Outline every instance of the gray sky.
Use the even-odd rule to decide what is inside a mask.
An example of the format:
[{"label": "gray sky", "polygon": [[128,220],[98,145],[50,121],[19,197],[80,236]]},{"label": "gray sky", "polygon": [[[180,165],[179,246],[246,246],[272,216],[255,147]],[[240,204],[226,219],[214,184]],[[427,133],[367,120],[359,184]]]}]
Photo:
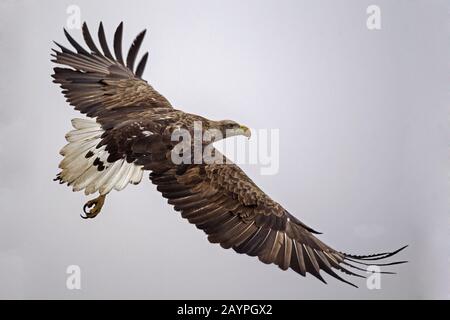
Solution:
[{"label": "gray sky", "polygon": [[[0,217],[0,298],[203,298],[332,299],[449,298],[449,135],[449,109],[450,5],[444,1],[188,1],[4,1],[0,1],[0,93],[2,100],[0,111],[0,198],[2,206]],[[95,30],[99,21],[103,20],[107,35],[111,38],[117,24],[124,20],[124,45],[128,45],[138,32],[147,27],[148,34],[141,50],[151,52],[144,77],[178,108],[214,119],[232,119],[255,128],[275,128],[280,130],[280,169],[277,175],[262,176],[257,165],[243,166],[247,173],[266,192],[301,220],[324,233],[319,238],[338,250],[360,255],[393,249],[408,243],[410,247],[398,258],[409,260],[409,264],[391,268],[399,274],[382,278],[381,290],[368,290],[363,281],[355,281],[362,288],[354,289],[326,276],[327,287],[311,276],[305,278],[208,243],[204,234],[175,213],[145,176],[141,184],[110,195],[100,216],[87,222],[79,217],[86,197],[52,181],[61,158],[57,151],[65,144],[64,134],[71,129],[70,119],[80,116],[67,105],[57,86],[51,82],[50,48],[53,40],[66,44],[62,31],[68,17],[66,10],[71,3],[80,6],[82,18]],[[381,8],[382,30],[371,31],[366,28],[366,7],[375,3]],[[81,290],[67,290],[66,285],[66,267],[73,264],[81,267]],[[80,32],[72,29],[75,38],[80,39]]]}]

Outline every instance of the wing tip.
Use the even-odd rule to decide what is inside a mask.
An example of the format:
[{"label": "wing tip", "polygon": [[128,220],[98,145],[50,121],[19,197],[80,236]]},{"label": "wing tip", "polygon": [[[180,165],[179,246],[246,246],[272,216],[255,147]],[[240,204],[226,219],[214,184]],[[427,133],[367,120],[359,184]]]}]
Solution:
[{"label": "wing tip", "polygon": [[364,261],[371,260],[381,260],[393,256],[407,248],[410,245],[405,245],[398,249],[393,251],[366,255],[358,255],[348,254],[343,252],[339,252],[346,257],[355,259],[360,260],[366,260]]}]

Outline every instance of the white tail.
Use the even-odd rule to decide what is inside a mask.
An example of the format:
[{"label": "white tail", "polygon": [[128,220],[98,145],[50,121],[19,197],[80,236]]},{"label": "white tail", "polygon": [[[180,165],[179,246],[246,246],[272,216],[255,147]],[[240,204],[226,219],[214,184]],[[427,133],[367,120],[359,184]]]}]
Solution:
[{"label": "white tail", "polygon": [[128,183],[137,184],[141,181],[143,173],[143,166],[132,163],[128,163],[125,159],[120,159],[112,163],[106,162],[109,154],[104,148],[107,146],[97,147],[101,140],[101,136],[104,132],[100,125],[93,119],[72,119],[72,124],[75,129],[66,134],[66,139],[69,143],[61,149],[60,153],[64,157],[59,166],[62,170],[57,176],[55,180],[72,185],[74,191],[79,191],[84,189],[86,196],[97,191],[103,195],[109,193],[113,188],[120,191],[126,187]]}]

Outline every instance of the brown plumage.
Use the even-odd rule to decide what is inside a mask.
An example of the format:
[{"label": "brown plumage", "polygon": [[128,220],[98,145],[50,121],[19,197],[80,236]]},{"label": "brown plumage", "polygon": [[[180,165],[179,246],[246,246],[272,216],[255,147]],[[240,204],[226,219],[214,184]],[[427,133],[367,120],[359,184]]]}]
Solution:
[{"label": "brown plumage", "polygon": [[54,62],[68,67],[54,67],[54,82],[60,84],[68,103],[89,118],[71,120],[75,129],[65,136],[69,142],[60,152],[64,157],[60,165],[61,171],[55,180],[72,185],[75,191],[84,190],[86,194],[99,192],[99,197],[85,203],[86,218],[93,218],[100,212],[107,194],[113,189],[120,190],[130,183],[140,183],[144,169],[151,171],[150,178],[161,193],[181,216],[205,232],[210,242],[219,244],[224,248],[233,248],[236,252],[258,257],[263,263],[274,263],[284,270],[291,268],[303,276],[309,273],[325,282],[320,273],[321,270],[342,281],[353,285],[334,271],[338,270],[353,276],[365,277],[355,271],[365,271],[364,266],[369,265],[386,266],[405,262],[378,263],[377,260],[385,259],[402,250],[366,256],[355,256],[339,252],[326,245],[315,236],[317,232],[304,224],[264,193],[241,169],[215,150],[215,154],[227,162],[219,163],[176,164],[172,161],[170,155],[176,143],[170,139],[173,131],[182,128],[192,133],[194,121],[200,121],[205,129],[216,129],[225,134],[231,130],[232,135],[249,135],[249,129],[230,120],[215,121],[174,109],[167,99],[141,78],[148,58],[148,52],[143,56],[135,68],[135,62],[146,31],[141,32],[134,41],[124,60],[122,53],[123,23],[119,25],[114,36],[113,55],[107,43],[104,29],[101,22],[97,33],[100,45],[96,45],[87,27],[83,24],[83,36],[89,50],[82,47],[64,29],[65,35],[76,51],[70,50],[57,43],[59,50],[53,50]]}]

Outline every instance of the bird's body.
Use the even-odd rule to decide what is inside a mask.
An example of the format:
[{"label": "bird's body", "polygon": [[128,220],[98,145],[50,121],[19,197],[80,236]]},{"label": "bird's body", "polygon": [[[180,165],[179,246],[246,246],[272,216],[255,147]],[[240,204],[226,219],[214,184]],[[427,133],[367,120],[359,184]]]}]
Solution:
[{"label": "bird's body", "polygon": [[320,269],[347,283],[334,270],[339,270],[352,275],[358,275],[347,268],[366,270],[353,264],[369,265],[371,261],[387,258],[399,251],[368,256],[353,256],[336,251],[322,242],[314,235],[315,231],[301,222],[266,194],[236,165],[213,148],[210,141],[202,141],[202,146],[210,148],[215,160],[211,161],[174,163],[173,154],[178,142],[173,139],[173,132],[183,129],[193,135],[196,123],[201,123],[201,133],[214,129],[225,136],[236,135],[249,135],[248,128],[230,120],[214,121],[173,108],[169,102],[141,77],[144,70],[148,55],[144,55],[135,69],[134,62],[146,31],[140,33],[132,44],[125,61],[121,51],[122,23],[118,27],[114,37],[114,58],[107,44],[102,24],[98,30],[101,51],[95,44],[85,24],[83,24],[83,35],[90,52],[82,47],[66,32],[66,36],[77,52],[72,51],[58,44],[60,51],[54,50],[55,63],[65,65],[70,68],[54,67],[54,82],[60,84],[67,101],[88,118],[72,120],[74,130],[65,135],[69,143],[60,151],[64,158],[60,165],[61,171],[57,176],[58,181],[73,186],[74,191],[84,190],[86,195],[98,192],[99,197],[86,203],[85,207],[93,208],[86,214],[90,219],[99,213],[107,195],[112,189],[121,190],[129,184],[139,184],[145,170],[151,171],[150,178],[158,190],[181,215],[206,233],[210,242],[219,244],[225,248],[232,248],[237,252],[259,257],[263,263],[274,263],[284,270],[290,268],[303,275],[309,272],[323,281]]}]

